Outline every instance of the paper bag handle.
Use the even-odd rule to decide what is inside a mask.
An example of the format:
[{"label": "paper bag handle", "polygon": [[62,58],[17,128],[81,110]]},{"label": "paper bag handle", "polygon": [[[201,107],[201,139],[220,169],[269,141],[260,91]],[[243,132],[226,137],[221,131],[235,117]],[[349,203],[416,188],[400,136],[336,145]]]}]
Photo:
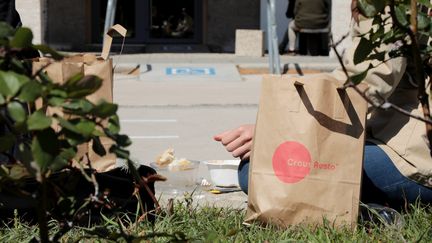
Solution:
[{"label": "paper bag handle", "polygon": [[124,27],[118,24],[116,24],[109,29],[107,33],[105,33],[104,39],[102,52],[101,57],[105,60],[107,60],[109,56],[112,44],[113,36],[114,33],[116,32],[122,36],[123,37],[122,50],[124,44],[127,31]]},{"label": "paper bag handle", "polygon": [[[336,89],[339,95],[339,97],[335,97],[334,109],[333,114],[334,118],[339,119],[341,119],[346,116],[346,111],[347,107],[346,107],[349,97],[347,96],[346,89],[343,87],[337,87]],[[294,83],[294,85],[298,88],[303,87],[304,85],[304,83],[300,81],[296,80]]]}]

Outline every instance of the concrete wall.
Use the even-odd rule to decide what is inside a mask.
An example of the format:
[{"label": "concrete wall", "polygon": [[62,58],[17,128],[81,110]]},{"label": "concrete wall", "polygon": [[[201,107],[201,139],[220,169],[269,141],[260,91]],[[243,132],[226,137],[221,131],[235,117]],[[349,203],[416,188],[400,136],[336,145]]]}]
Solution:
[{"label": "concrete wall", "polygon": [[16,0],[16,6],[17,10],[20,14],[22,20],[23,26],[28,27],[33,31],[34,39],[34,44],[39,44],[43,42],[43,15],[44,17],[43,10],[43,4],[42,0]]},{"label": "concrete wall", "polygon": [[[345,34],[349,33],[350,29],[351,15],[351,1],[345,0],[332,0],[332,31],[333,37],[335,41],[339,41]],[[337,48],[338,52],[342,54],[342,50],[347,48],[351,46],[351,40],[348,36]],[[331,51],[330,56],[334,57],[335,55],[333,51]]]},{"label": "concrete wall", "polygon": [[235,33],[236,29],[259,29],[260,20],[260,0],[208,0],[207,26],[206,41],[212,50],[226,52],[234,52],[235,46]]}]

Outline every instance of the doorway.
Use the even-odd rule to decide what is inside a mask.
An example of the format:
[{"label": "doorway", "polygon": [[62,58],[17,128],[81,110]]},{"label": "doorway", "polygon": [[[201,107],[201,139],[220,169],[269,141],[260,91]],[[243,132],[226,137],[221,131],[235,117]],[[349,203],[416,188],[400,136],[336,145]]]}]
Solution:
[{"label": "doorway", "polygon": [[[201,44],[203,39],[203,4],[202,0],[118,0],[115,18],[115,23],[123,25],[128,31],[126,43],[135,44]],[[107,0],[94,0],[91,7],[92,19],[92,43],[101,43],[103,39],[103,32]]]}]

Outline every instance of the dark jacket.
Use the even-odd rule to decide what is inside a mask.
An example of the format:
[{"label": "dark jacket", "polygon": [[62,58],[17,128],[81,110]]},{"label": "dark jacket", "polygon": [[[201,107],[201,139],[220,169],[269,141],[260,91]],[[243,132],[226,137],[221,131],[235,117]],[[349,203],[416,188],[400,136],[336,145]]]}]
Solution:
[{"label": "dark jacket", "polygon": [[288,0],[288,5],[287,10],[285,14],[287,18],[292,18],[290,19],[294,18],[294,12],[295,4],[296,0]]},{"label": "dark jacket", "polygon": [[295,24],[298,28],[315,29],[325,28],[329,26],[331,17],[331,0],[296,0],[294,12],[295,18]]},{"label": "dark jacket", "polygon": [[5,22],[9,24],[13,27],[16,28],[21,26],[21,20],[19,15],[15,7],[15,0],[0,0],[0,22]]}]

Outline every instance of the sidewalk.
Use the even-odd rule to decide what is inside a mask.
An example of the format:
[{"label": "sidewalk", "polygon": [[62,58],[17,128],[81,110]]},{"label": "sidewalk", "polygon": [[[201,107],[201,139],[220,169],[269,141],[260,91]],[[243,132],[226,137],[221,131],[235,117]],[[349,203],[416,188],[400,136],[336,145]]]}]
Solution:
[{"label": "sidewalk", "polygon": [[[124,64],[143,63],[150,64],[173,63],[189,64],[210,63],[217,64],[215,63],[220,63],[237,65],[241,67],[268,67],[269,61],[268,56],[260,57],[251,57],[237,56],[234,54],[203,53],[183,54],[185,53],[155,53],[153,54],[130,54],[128,55],[124,54],[120,56],[117,55],[113,56],[115,62],[117,59],[119,64]],[[280,56],[281,66],[287,64],[292,69],[297,63],[301,69],[310,69],[322,71],[330,71],[339,66],[336,58],[333,58],[321,56],[291,56],[284,55]]]}]

